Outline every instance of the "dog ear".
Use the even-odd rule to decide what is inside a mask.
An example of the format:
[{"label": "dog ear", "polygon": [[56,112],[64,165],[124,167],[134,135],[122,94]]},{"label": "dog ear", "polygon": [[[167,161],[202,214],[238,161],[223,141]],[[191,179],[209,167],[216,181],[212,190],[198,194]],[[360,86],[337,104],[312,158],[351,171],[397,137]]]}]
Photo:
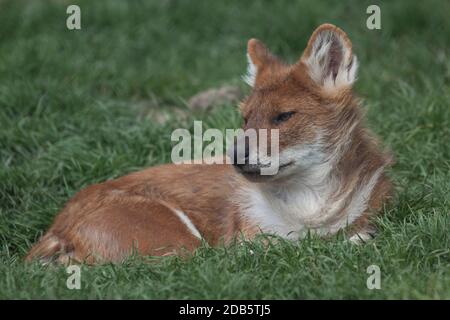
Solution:
[{"label": "dog ear", "polygon": [[334,91],[338,89],[350,88],[356,79],[356,74],[358,65],[356,56],[352,52],[352,45],[346,33],[337,27],[331,24],[323,24],[314,31],[302,56],[300,61],[306,66],[309,75],[314,82],[326,91]]},{"label": "dog ear", "polygon": [[244,81],[251,86],[255,86],[256,81],[259,75],[265,70],[269,69],[271,66],[279,63],[277,58],[272,54],[262,42],[256,39],[249,39],[247,47],[247,58],[248,62],[247,73],[243,77]]}]

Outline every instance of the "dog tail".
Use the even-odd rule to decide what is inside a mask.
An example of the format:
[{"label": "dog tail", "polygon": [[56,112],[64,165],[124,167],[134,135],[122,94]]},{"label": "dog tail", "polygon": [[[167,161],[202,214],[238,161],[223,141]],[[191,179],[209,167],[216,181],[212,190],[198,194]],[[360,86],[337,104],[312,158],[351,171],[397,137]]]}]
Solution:
[{"label": "dog tail", "polygon": [[28,254],[25,259],[26,262],[30,262],[34,260],[38,260],[42,263],[46,264],[54,261],[59,262],[65,264],[69,263],[73,246],[72,246],[63,239],[57,236],[50,232],[49,232],[41,238],[38,243],[34,245]]}]

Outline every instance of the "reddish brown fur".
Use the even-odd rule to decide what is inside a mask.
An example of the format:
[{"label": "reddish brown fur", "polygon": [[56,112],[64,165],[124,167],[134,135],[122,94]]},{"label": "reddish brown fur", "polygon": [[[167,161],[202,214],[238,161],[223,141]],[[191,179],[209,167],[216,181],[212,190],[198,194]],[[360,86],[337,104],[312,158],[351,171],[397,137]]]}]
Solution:
[{"label": "reddish brown fur", "polygon": [[[229,165],[178,165],[170,164],[156,167],[128,175],[118,179],[90,186],[80,192],[68,202],[46,234],[32,249],[28,255],[27,260],[38,258],[45,260],[56,259],[64,264],[72,260],[93,263],[105,261],[119,261],[135,250],[142,255],[163,255],[180,253],[183,247],[192,252],[200,243],[174,213],[175,209],[183,211],[196,227],[206,242],[212,245],[230,241],[241,233],[251,239],[258,231],[258,225],[242,217],[235,195],[242,186],[251,183]],[[354,190],[366,182],[367,176],[379,167],[390,164],[390,156],[381,152],[375,139],[364,127],[358,104],[349,87],[332,94],[324,92],[309,76],[303,61],[311,52],[311,46],[318,33],[323,29],[333,30],[341,35],[351,50],[351,42],[343,31],[331,25],[323,25],[314,32],[300,61],[295,65],[287,66],[271,54],[259,40],[251,39],[248,44],[248,53],[259,69],[253,92],[240,106],[245,122],[244,128],[276,128],[280,130],[280,151],[293,145],[310,141],[315,137],[314,128],[324,128],[330,148],[344,141],[351,127],[355,126],[349,144],[335,171],[344,180],[342,192]],[[383,173],[371,194],[368,210],[352,224],[353,232],[368,228],[370,214],[379,211],[390,192],[390,182]],[[296,111],[292,121],[277,126],[270,122],[279,112]],[[345,215],[345,206],[339,214]]]}]

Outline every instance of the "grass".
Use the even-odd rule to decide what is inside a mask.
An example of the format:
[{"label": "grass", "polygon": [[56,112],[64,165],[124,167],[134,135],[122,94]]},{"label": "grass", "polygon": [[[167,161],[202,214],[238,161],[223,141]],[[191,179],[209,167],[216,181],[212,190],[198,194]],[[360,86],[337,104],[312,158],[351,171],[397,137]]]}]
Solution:
[{"label": "grass", "polygon": [[[331,1],[225,1],[218,2],[132,1],[77,1],[82,10],[82,31],[68,31],[65,26],[67,1],[11,1],[0,2],[0,298],[149,298],[248,299],[351,298],[450,299],[450,34],[449,3],[445,1],[414,2],[408,1],[380,2],[383,29],[371,31],[366,28],[366,7],[373,2],[351,1],[337,4]],[[298,58],[314,28],[325,22],[336,23],[350,35],[361,64],[356,90],[364,99],[370,126],[394,153],[397,162],[390,173],[396,185],[396,199],[377,222],[381,234],[373,241],[361,246],[351,246],[338,235],[330,241],[312,237],[295,243],[281,241],[265,249],[260,241],[227,248],[201,248],[191,259],[167,258],[149,263],[149,259],[131,258],[122,264],[82,268],[82,290],[68,290],[65,268],[23,264],[23,258],[30,246],[48,226],[66,200],[84,186],[153,165],[170,161],[170,133],[177,127],[191,127],[194,119],[201,119],[210,127],[235,128],[241,124],[234,106],[221,106],[212,111],[162,125],[146,114],[155,108],[169,112],[185,107],[185,101],[197,92],[226,84],[243,86],[240,76],[246,69],[245,42],[252,37],[263,39],[274,52],[292,62]],[[381,290],[368,290],[366,268],[373,263],[381,268]]]}]

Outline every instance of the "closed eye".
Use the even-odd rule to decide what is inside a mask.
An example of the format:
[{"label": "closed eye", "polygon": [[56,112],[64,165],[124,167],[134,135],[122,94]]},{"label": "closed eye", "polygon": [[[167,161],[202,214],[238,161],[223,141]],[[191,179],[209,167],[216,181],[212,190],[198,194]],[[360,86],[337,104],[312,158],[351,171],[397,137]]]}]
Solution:
[{"label": "closed eye", "polygon": [[272,119],[272,122],[275,124],[279,124],[288,120],[296,113],[294,111],[290,111],[288,112],[283,112],[278,114],[277,116]]}]

